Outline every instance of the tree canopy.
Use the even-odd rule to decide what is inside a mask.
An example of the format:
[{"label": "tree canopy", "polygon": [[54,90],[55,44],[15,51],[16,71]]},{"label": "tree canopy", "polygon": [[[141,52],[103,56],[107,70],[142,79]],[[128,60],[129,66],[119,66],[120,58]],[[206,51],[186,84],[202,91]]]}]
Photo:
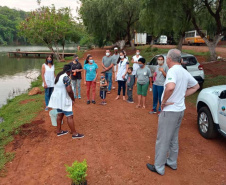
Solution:
[{"label": "tree canopy", "polygon": [[0,45],[17,44],[21,43],[25,43],[25,40],[18,37],[17,32],[17,25],[23,20],[24,20],[27,14],[28,13],[21,10],[17,10],[11,9],[7,7],[1,7],[0,5]]},{"label": "tree canopy", "polygon": [[77,42],[80,40],[80,27],[74,20],[71,15],[69,8],[63,8],[58,10],[53,6],[51,7],[42,7],[30,13],[26,19],[20,23],[18,28],[20,31],[20,35],[28,39],[29,42],[33,44],[45,44],[56,56],[58,60],[60,60],[59,53],[59,45],[63,45],[63,49],[66,41],[70,41]]},{"label": "tree canopy", "polygon": [[82,6],[79,12],[81,16],[82,20],[88,31],[88,33],[93,34],[95,43],[96,43],[100,46],[104,45],[108,42],[112,42],[114,43],[119,40],[125,40],[129,42],[132,38],[133,31],[139,19],[140,7],[140,0],[120,0],[122,1],[116,0],[81,0]]}]

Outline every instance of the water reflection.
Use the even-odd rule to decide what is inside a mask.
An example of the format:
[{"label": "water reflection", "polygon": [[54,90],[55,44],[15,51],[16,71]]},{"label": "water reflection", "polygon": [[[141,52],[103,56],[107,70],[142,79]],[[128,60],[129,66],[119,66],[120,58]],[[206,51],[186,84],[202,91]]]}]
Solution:
[{"label": "water reflection", "polygon": [[31,80],[35,80],[40,73],[41,66],[44,62],[44,59],[26,58],[10,58],[5,54],[1,53],[0,56],[0,107],[3,105],[7,103],[7,99],[11,98],[24,92],[30,87]]},{"label": "water reflection", "polygon": [[[49,51],[48,47],[40,46],[1,46],[0,49],[0,108],[3,104],[7,103],[7,99],[16,95],[18,95],[22,93],[27,90],[30,86],[31,81],[35,79],[40,73],[41,67],[45,60],[44,58],[32,58],[34,57],[26,58],[14,58],[10,57],[10,59],[7,55],[7,52],[12,51],[16,51],[16,49],[20,49],[20,51]],[[71,52],[75,53],[77,49],[76,50],[76,45],[70,45],[66,47],[65,48],[65,52]]]}]

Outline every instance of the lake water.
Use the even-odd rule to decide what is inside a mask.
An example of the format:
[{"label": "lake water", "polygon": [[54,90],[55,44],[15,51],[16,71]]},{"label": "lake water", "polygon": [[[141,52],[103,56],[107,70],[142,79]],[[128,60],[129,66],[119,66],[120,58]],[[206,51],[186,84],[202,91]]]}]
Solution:
[{"label": "lake water", "polygon": [[[0,47],[0,107],[7,103],[7,99],[11,98],[22,93],[27,91],[30,87],[31,81],[36,80],[40,73],[41,67],[45,60],[44,58],[35,58],[31,57],[27,58],[16,58],[8,57],[7,52],[12,51],[16,51],[16,49],[20,49],[20,51],[49,51],[47,47],[39,46],[7,46],[5,47]],[[75,52],[76,50],[76,46],[68,46],[65,48],[66,52]]]}]

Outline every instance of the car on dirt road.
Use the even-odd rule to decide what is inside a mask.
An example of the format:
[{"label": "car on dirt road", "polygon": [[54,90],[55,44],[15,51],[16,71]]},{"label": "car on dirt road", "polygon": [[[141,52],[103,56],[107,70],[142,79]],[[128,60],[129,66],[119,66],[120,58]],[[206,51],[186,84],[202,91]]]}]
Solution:
[{"label": "car on dirt road", "polygon": [[[200,89],[202,89],[205,77],[203,67],[197,60],[195,56],[190,54],[182,53],[181,56],[183,60],[184,65],[185,65],[187,70],[198,82],[200,86]],[[147,63],[147,65],[150,69],[152,73],[152,75],[155,71],[156,66],[158,65],[157,60],[157,59],[159,55],[156,55],[156,56],[152,58],[150,62]],[[166,62],[166,58],[167,54],[161,54],[164,58],[165,64]]]},{"label": "car on dirt road", "polygon": [[226,137],[226,85],[222,85],[218,86],[215,86],[203,89],[199,94],[197,101],[197,105],[198,119],[197,118],[199,133],[205,138],[209,139],[214,138],[220,133],[224,136]]}]

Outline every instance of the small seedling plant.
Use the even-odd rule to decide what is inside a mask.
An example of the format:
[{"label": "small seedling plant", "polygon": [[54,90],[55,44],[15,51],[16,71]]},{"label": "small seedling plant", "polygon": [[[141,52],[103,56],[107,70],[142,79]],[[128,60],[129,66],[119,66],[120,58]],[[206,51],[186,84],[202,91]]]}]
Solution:
[{"label": "small seedling plant", "polygon": [[67,164],[65,165],[67,173],[68,173],[67,177],[68,177],[73,181],[71,182],[75,185],[84,185],[86,183],[86,179],[87,173],[86,175],[87,167],[87,163],[85,159],[83,162],[80,162],[76,161],[71,165],[73,166],[68,166]]}]

